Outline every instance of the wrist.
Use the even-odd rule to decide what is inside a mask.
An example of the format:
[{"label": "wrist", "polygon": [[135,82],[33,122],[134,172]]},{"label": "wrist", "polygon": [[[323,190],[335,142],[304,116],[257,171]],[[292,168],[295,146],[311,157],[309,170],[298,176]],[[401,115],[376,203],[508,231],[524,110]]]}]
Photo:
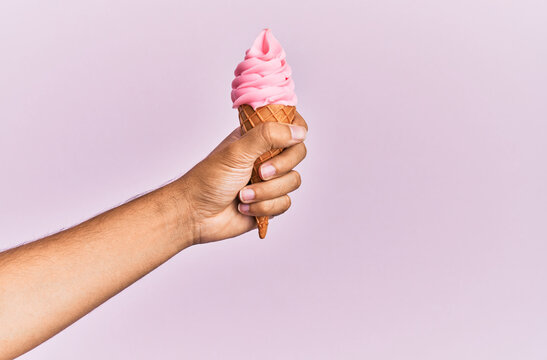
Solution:
[{"label": "wrist", "polygon": [[168,235],[177,246],[179,251],[196,243],[199,236],[198,226],[196,226],[197,221],[194,217],[194,213],[190,204],[188,195],[189,189],[186,179],[182,177],[166,185],[158,190],[159,193],[160,211],[165,226],[168,231]]}]

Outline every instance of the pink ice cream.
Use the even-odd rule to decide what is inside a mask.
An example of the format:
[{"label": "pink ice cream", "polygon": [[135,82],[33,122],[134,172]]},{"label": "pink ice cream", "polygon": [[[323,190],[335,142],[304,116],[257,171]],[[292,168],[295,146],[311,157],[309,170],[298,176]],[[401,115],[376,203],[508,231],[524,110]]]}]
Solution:
[{"label": "pink ice cream", "polygon": [[295,106],[297,102],[297,98],[294,92],[294,83],[291,77],[291,69],[285,59],[286,55],[281,45],[273,35],[270,29],[264,29],[255,40],[251,48],[246,51],[245,59],[235,68],[235,78],[232,83],[232,89],[231,96],[233,103],[233,108],[237,108],[243,104],[247,104],[251,106],[255,109],[262,106],[270,104],[278,104]]}]

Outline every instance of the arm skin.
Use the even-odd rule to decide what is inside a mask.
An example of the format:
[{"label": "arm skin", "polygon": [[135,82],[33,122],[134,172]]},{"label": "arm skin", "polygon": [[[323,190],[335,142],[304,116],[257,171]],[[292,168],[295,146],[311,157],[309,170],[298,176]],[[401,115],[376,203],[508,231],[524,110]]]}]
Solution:
[{"label": "arm skin", "polygon": [[[292,169],[307,155],[303,141],[308,127],[298,113],[293,126],[273,123],[261,125],[242,136],[238,128],[228,136],[211,154],[182,177],[167,185],[62,232],[0,253],[0,359],[11,359],[33,348],[56,334],[184,249],[192,245],[225,239],[244,233],[256,227],[254,215],[271,216],[281,214],[289,208],[290,200],[287,194],[300,186],[300,176]],[[276,171],[258,184],[248,185],[254,159],[271,148],[285,148],[284,152],[272,159],[261,168],[271,164]],[[254,199],[247,199],[250,192],[255,194]]]}]

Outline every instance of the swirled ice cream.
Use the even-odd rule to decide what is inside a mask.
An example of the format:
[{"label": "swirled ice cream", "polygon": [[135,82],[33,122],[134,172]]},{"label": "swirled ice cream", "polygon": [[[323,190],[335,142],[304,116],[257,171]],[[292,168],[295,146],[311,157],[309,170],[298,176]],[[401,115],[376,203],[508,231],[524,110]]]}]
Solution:
[{"label": "swirled ice cream", "polygon": [[245,104],[250,105],[253,109],[270,104],[280,104],[284,105],[295,106],[297,102],[297,98],[294,92],[294,83],[291,77],[291,69],[285,59],[286,55],[281,45],[273,35],[270,29],[264,29],[255,40],[251,48],[246,51],[245,59],[235,68],[235,78],[232,83],[232,89],[231,96],[233,103],[233,108],[237,108],[241,105]]}]

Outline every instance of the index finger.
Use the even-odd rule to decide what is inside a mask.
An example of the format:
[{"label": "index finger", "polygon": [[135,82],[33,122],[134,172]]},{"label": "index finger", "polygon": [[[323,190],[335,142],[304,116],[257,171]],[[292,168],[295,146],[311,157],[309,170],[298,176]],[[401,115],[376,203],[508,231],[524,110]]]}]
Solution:
[{"label": "index finger", "polygon": [[293,125],[297,125],[302,126],[306,128],[306,130],[308,130],[308,126],[306,122],[302,116],[296,111],[295,113],[295,117],[292,123]]}]

